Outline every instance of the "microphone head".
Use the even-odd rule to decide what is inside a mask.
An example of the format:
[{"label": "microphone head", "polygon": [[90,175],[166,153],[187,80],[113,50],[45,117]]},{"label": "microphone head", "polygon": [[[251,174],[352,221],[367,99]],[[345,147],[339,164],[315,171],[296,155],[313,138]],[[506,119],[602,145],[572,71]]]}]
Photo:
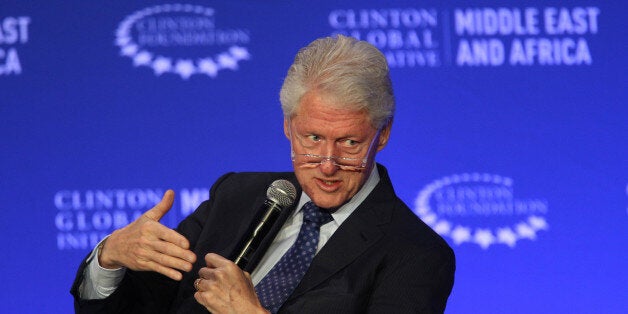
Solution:
[{"label": "microphone head", "polygon": [[279,179],[274,181],[267,190],[267,198],[272,201],[284,208],[291,206],[294,202],[296,198],[296,190],[293,184],[288,181],[283,179]]}]

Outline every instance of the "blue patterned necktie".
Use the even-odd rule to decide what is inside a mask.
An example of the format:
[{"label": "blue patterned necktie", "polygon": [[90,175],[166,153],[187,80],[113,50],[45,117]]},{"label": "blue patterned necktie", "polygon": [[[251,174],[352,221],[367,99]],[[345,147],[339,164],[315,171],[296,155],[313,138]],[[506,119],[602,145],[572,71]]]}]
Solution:
[{"label": "blue patterned necktie", "polygon": [[312,202],[307,202],[303,207],[303,221],[298,235],[296,241],[255,288],[258,296],[262,305],[273,313],[276,313],[299,283],[309,267],[316,252],[318,244],[320,227],[334,218],[328,213],[321,210]]}]

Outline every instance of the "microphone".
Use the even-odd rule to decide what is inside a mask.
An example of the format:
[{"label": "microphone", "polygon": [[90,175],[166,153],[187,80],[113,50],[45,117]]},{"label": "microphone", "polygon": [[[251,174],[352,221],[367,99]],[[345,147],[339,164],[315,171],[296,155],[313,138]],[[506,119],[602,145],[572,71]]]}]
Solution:
[{"label": "microphone", "polygon": [[277,220],[281,212],[285,209],[290,207],[294,202],[296,198],[296,190],[293,184],[286,180],[281,179],[273,182],[267,190],[266,198],[260,212],[263,212],[263,216],[257,225],[253,230],[248,240],[244,244],[234,261],[241,269],[245,269],[250,259],[258,248],[261,242],[269,232]]}]

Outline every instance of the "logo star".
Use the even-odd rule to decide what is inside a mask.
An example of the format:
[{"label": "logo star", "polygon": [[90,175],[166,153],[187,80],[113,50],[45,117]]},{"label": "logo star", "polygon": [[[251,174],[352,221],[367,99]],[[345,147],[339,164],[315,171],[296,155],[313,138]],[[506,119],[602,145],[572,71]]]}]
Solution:
[{"label": "logo star", "polygon": [[137,53],[138,49],[139,49],[137,45],[126,45],[121,48],[121,54],[125,56],[133,56]]},{"label": "logo star", "polygon": [[510,228],[506,227],[507,228],[499,228],[497,232],[497,236],[498,240],[499,243],[503,243],[509,246],[510,247],[514,247],[517,241],[517,236]]},{"label": "logo star", "polygon": [[131,41],[131,38],[128,36],[118,36],[116,39],[116,44],[119,46],[124,46],[128,45]]},{"label": "logo star", "polygon": [[475,234],[474,239],[474,241],[484,249],[486,249],[492,244],[496,241],[493,235],[489,229],[478,229]]},{"label": "logo star", "polygon": [[152,58],[152,54],[146,51],[142,51],[133,57],[133,60],[134,66],[150,65]]},{"label": "logo star", "polygon": [[470,228],[465,227],[461,226],[458,226],[452,231],[451,236],[454,241],[456,245],[469,241],[471,238]]},{"label": "logo star", "polygon": [[218,67],[216,63],[210,58],[204,58],[206,59],[201,59],[198,64],[199,72],[204,73],[210,76],[211,77],[216,77],[218,71]]},{"label": "logo star", "polygon": [[543,217],[535,216],[530,216],[528,220],[529,224],[531,225],[534,230],[546,230],[548,229],[548,225],[546,221]]},{"label": "logo star", "polygon": [[522,222],[523,223],[519,223],[516,227],[517,234],[522,238],[527,238],[533,240],[536,238],[536,231],[526,224]]},{"label": "logo star", "polygon": [[437,217],[436,215],[432,213],[427,213],[429,214],[421,215],[420,217],[425,223],[431,226],[433,226],[435,223],[437,219]]},{"label": "logo star", "polygon": [[238,64],[236,60],[228,54],[224,53],[218,56],[218,63],[222,68],[226,68],[234,70],[238,70]]},{"label": "logo star", "polygon": [[120,38],[121,37],[129,36],[128,24],[123,22],[117,29],[116,32],[116,37]]},{"label": "logo star", "polygon": [[415,212],[415,213],[421,217],[422,217],[429,214],[430,212],[429,207],[420,205],[416,207]]},{"label": "logo star", "polygon": [[232,46],[229,50],[230,54],[237,60],[248,60],[250,57],[250,55],[247,49],[242,47],[236,46]]},{"label": "logo star", "polygon": [[175,68],[175,72],[179,74],[183,79],[187,80],[191,75],[195,73],[195,67],[192,61],[188,60],[179,60],[176,65]]},{"label": "logo star", "polygon": [[437,233],[441,235],[446,235],[450,233],[451,227],[450,223],[448,221],[442,220],[444,221],[439,221],[433,228]]},{"label": "logo star", "polygon": [[152,66],[156,75],[160,75],[163,73],[170,71],[172,67],[171,60],[172,59],[161,56],[158,56],[153,63]]}]

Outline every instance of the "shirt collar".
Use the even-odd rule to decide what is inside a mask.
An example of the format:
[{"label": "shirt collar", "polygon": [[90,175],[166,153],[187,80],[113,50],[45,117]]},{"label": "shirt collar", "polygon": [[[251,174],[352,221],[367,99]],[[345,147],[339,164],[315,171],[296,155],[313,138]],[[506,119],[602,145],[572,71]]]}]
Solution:
[{"label": "shirt collar", "polygon": [[[350,200],[335,211],[332,214],[334,221],[339,227],[350,215],[366,198],[373,190],[380,180],[380,177],[377,169],[377,165],[374,165],[368,178],[362,187]],[[296,210],[293,215],[299,213],[305,203],[306,203],[312,200],[305,192],[301,192],[301,196]]]}]

